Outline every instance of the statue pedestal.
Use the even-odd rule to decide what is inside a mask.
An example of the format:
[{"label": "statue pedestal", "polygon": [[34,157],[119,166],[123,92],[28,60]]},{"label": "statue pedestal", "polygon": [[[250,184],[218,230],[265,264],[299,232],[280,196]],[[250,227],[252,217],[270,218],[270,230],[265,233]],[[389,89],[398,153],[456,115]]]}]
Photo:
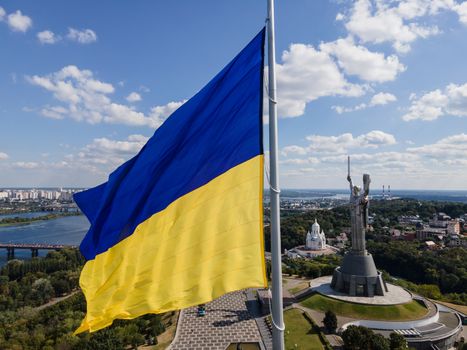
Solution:
[{"label": "statue pedestal", "polygon": [[331,286],[334,290],[345,293],[351,296],[363,296],[372,297],[375,295],[384,295],[385,292],[388,292],[388,288],[382,278],[381,273],[377,270],[371,254],[365,253],[350,252],[345,255],[341,266],[336,268],[333,274]]}]

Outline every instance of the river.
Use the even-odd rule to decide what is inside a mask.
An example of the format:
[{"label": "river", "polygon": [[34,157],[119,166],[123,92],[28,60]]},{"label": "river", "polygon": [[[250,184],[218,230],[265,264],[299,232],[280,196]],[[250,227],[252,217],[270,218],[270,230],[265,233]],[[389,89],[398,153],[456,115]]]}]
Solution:
[{"label": "river", "polygon": [[[79,216],[72,216],[62,217],[55,219],[32,222],[28,225],[0,227],[0,242],[5,243],[38,243],[61,244],[79,245],[84,236],[89,228],[89,223],[87,219],[83,214]],[[50,214],[45,211],[40,213],[25,213],[9,215],[0,215],[0,219],[8,217],[35,217]],[[15,250],[15,258],[24,259],[30,258],[31,254],[30,250]],[[0,249],[0,267],[6,263],[6,249]],[[39,250],[39,256],[45,256],[48,252],[44,250]]]}]

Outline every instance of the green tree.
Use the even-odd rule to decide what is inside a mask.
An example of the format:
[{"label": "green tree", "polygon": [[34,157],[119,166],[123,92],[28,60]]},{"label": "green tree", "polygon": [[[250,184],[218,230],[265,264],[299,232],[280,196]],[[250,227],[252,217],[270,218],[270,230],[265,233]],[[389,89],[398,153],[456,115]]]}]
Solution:
[{"label": "green tree", "polygon": [[125,350],[125,345],[121,338],[118,336],[117,331],[113,328],[108,328],[94,333],[88,334],[80,339],[80,340],[74,347],[75,350],[93,350],[97,349],[116,350]]},{"label": "green tree", "polygon": [[329,310],[327,312],[326,310],[325,316],[323,320],[323,323],[326,329],[329,333],[333,333],[336,331],[337,327],[337,318],[334,312],[333,312]]},{"label": "green tree", "polygon": [[389,342],[383,335],[379,334],[373,334],[371,337],[371,345],[370,349],[373,350],[390,350],[390,344]]},{"label": "green tree", "polygon": [[437,285],[429,284],[422,284],[417,287],[416,288],[418,293],[428,298],[437,299],[441,299],[442,295]]},{"label": "green tree", "polygon": [[342,337],[346,350],[371,350],[373,332],[369,329],[365,327],[351,325],[343,332]]},{"label": "green tree", "polygon": [[390,334],[390,349],[393,350],[399,350],[406,349],[407,347],[407,342],[403,336],[394,332]]},{"label": "green tree", "polygon": [[131,323],[126,325],[125,326],[118,329],[118,335],[122,340],[124,344],[128,344],[132,346],[133,349],[137,349],[138,346],[144,344],[145,341],[143,336],[138,332],[138,328],[136,324],[135,323]]},{"label": "green tree", "polygon": [[34,298],[39,301],[39,304],[41,304],[49,301],[54,295],[54,290],[51,283],[50,282],[47,278],[38,278],[32,285],[32,292],[33,298]]},{"label": "green tree", "polygon": [[386,339],[380,334],[375,334],[372,330],[365,327],[351,325],[343,332],[342,337],[346,350],[390,350],[390,342]]}]

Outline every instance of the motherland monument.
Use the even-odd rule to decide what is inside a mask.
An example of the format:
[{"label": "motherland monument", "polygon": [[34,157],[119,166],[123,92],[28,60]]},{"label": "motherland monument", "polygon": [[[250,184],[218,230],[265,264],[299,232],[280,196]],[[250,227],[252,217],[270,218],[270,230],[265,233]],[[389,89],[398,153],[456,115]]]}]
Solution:
[{"label": "motherland monument", "polygon": [[347,179],[350,186],[350,203],[351,225],[352,248],[345,255],[341,266],[336,268],[333,274],[331,286],[336,291],[345,293],[351,296],[363,296],[372,297],[375,295],[379,295],[383,296],[388,290],[386,284],[382,278],[381,272],[377,270],[372,255],[367,252],[366,248],[365,235],[368,224],[368,214],[370,177],[367,173],[363,175],[363,190],[358,186],[354,186],[350,174],[350,157],[348,157],[348,174]]}]

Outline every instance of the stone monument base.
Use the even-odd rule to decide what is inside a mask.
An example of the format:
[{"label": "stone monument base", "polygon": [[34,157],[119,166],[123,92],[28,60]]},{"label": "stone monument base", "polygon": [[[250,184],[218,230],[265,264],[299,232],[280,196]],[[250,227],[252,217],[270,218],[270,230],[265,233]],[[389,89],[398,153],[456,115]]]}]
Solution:
[{"label": "stone monument base", "polygon": [[388,283],[386,283],[388,290],[383,296],[375,295],[374,297],[358,296],[351,296],[346,293],[337,291],[331,287],[332,275],[328,276],[323,276],[310,281],[310,288],[312,292],[318,293],[327,297],[345,302],[367,305],[377,305],[381,306],[386,305],[393,305],[409,303],[413,300],[412,294],[401,287]]},{"label": "stone monument base", "polygon": [[386,284],[382,278],[381,272],[377,271],[371,254],[358,254],[353,252],[349,252],[344,256],[342,266],[335,269],[330,286],[337,291],[348,294],[350,296],[361,296],[372,297],[376,295],[383,296],[388,290]]}]

